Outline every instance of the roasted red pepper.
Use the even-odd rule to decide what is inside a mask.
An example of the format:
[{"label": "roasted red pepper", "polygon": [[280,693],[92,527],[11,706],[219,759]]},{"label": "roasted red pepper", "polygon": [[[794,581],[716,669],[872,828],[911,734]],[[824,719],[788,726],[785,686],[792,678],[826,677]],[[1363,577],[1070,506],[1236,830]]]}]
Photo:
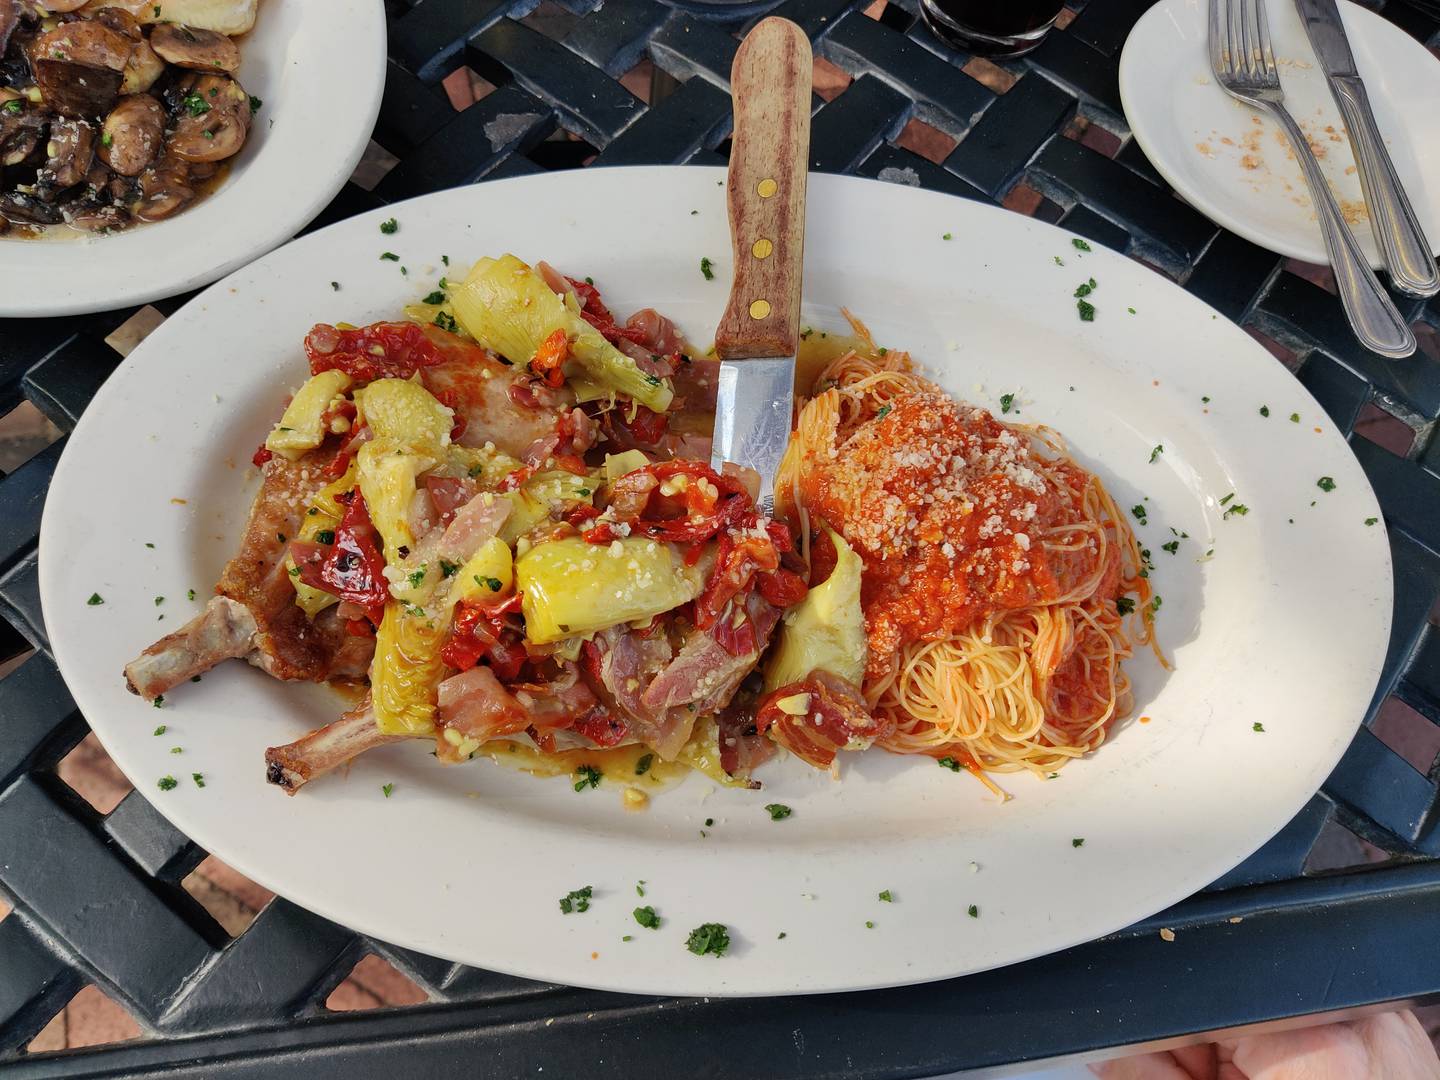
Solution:
[{"label": "roasted red pepper", "polygon": [[573,731],[588,738],[599,747],[606,748],[618,745],[628,734],[628,725],[624,719],[616,716],[603,705],[597,705],[570,725]]},{"label": "roasted red pepper", "polygon": [[365,327],[343,330],[328,324],[316,324],[306,337],[304,345],[313,375],[331,369],[342,370],[358,381],[366,382],[382,378],[410,378],[422,368],[439,363],[442,359],[441,353],[418,324],[405,322],[378,322]]},{"label": "roasted red pepper", "polygon": [[[612,503],[629,488],[652,488],[642,509],[623,521],[630,526],[630,535],[640,534],[653,539],[692,544],[705,541],[741,519],[751,508],[751,499],[743,485],[735,478],[719,474],[702,461],[679,459],[643,467],[617,479],[611,486]],[[675,517],[651,518],[646,516],[657,498],[679,501],[681,513]],[[606,523],[586,533],[584,538],[593,543],[607,543],[621,535]],[[690,480],[683,491],[671,496],[659,495],[659,489],[665,482],[682,475]],[[698,482],[703,480],[713,487],[716,495],[712,496]]]},{"label": "roasted red pepper", "polygon": [[374,624],[381,623],[390,589],[384,575],[385,563],[378,536],[360,491],[356,489],[337,498],[346,506],[332,545],[294,543],[291,548],[302,582],[359,605]]},{"label": "roasted red pepper", "polygon": [[457,604],[450,638],[442,649],[441,658],[448,665],[462,671],[471,669],[482,659],[488,657],[491,667],[502,682],[515,680],[527,658],[518,629],[507,616],[520,611],[521,599],[518,593],[498,603],[487,604],[479,601],[465,600]]},{"label": "roasted red pepper", "polygon": [[582,308],[580,315],[609,341],[616,343],[621,340],[627,340],[643,345],[645,336],[641,331],[617,324],[613,315],[602,301],[598,290],[592,283],[567,277],[566,280],[575,291]]},{"label": "roasted red pepper", "polygon": [[547,386],[557,389],[564,385],[565,377],[562,367],[570,353],[569,341],[564,329],[557,329],[541,343],[529,365],[531,372],[541,378]]},{"label": "roasted red pepper", "polygon": [[252,458],[252,464],[258,468],[262,466],[274,457],[274,454],[262,443],[256,451]]}]

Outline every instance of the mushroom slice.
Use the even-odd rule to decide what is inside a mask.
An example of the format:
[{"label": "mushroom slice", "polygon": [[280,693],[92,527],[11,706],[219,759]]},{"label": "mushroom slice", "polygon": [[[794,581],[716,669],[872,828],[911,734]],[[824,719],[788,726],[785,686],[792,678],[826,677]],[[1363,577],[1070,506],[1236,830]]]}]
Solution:
[{"label": "mushroom slice", "polygon": [[122,229],[133,223],[131,216],[123,207],[107,203],[91,203],[87,201],[72,207],[68,215],[69,224],[77,228],[92,232],[105,233]]},{"label": "mushroom slice", "polygon": [[23,105],[17,111],[0,105],[0,167],[16,166],[26,162],[37,150],[45,136],[50,119],[44,112]]},{"label": "mushroom slice", "polygon": [[242,146],[248,133],[251,117],[249,98],[239,84],[222,75],[190,76],[181,83],[177,121],[167,143],[168,149],[186,161],[201,162],[219,161],[234,155]]},{"label": "mushroom slice", "polygon": [[0,0],[0,55],[5,52],[11,35],[18,24],[21,14],[18,0]]},{"label": "mushroom slice", "polygon": [[98,117],[107,113],[118,96],[123,76],[119,70],[55,59],[36,59],[33,64],[35,79],[41,91],[45,105],[54,112],[75,116]]},{"label": "mushroom slice", "polygon": [[88,0],[46,0],[43,5],[46,10],[52,13],[67,13],[77,10],[85,4]]},{"label": "mushroom slice", "polygon": [[109,69],[118,72],[122,71],[136,43],[129,36],[97,21],[84,20],[64,23],[37,36],[31,44],[29,49],[32,60],[49,59]]},{"label": "mushroom slice", "polygon": [[46,148],[47,160],[37,175],[37,185],[47,190],[62,191],[82,182],[89,171],[94,155],[95,130],[86,120],[68,119],[53,120]]},{"label": "mushroom slice", "polygon": [[120,93],[127,94],[140,93],[150,89],[164,72],[166,67],[165,63],[155,52],[148,41],[142,40],[138,41],[124,70]]},{"label": "mushroom slice", "polygon": [[98,154],[101,160],[118,174],[131,177],[136,176],[146,169],[162,150],[164,138],[165,113],[157,100],[145,93],[123,96],[105,119]]},{"label": "mushroom slice", "polygon": [[171,216],[194,199],[195,193],[189,182],[187,162],[167,150],[154,165],[142,174],[140,180],[140,200],[131,208],[134,215],[142,221],[159,221]]},{"label": "mushroom slice", "polygon": [[156,53],[165,60],[180,67],[197,70],[233,72],[238,69],[241,60],[239,49],[229,37],[214,31],[173,24],[164,24],[154,27],[149,43]]},{"label": "mushroom slice", "polygon": [[0,193],[0,214],[11,220],[41,225],[58,224],[63,221],[63,215],[59,208],[32,195],[20,192]]}]

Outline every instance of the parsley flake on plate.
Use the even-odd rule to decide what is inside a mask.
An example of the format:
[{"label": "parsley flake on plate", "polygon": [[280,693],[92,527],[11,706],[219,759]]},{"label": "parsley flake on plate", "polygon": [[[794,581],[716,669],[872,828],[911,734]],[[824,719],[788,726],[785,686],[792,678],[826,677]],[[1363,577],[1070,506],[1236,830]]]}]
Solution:
[{"label": "parsley flake on plate", "polygon": [[660,928],[661,920],[651,905],[636,907],[632,913],[635,920],[642,927],[654,930]]},{"label": "parsley flake on plate", "polygon": [[1262,417],[1269,418],[1270,412],[1268,405],[1262,405],[1259,409],[1259,413]]},{"label": "parsley flake on plate", "polygon": [[1007,414],[1012,411],[1015,395],[1012,393],[1002,394],[999,400],[1001,407],[1002,414]]},{"label": "parsley flake on plate", "polygon": [[875,923],[868,919],[865,923],[865,927],[868,929],[872,929],[875,927]]},{"label": "parsley flake on plate", "polygon": [[86,602],[88,606],[96,606],[104,604],[105,602],[98,592],[96,593],[92,593]]},{"label": "parsley flake on plate", "polygon": [[636,892],[638,896],[643,897],[646,895],[644,886],[646,881],[642,880],[638,881],[635,887]]},{"label": "parsley flake on plate", "polygon": [[1084,838],[1072,838],[1071,842],[1073,848],[1079,848],[1083,846],[1085,842]]},{"label": "parsley flake on plate", "polygon": [[1135,609],[1135,602],[1133,598],[1126,596],[1122,596],[1115,600],[1117,612],[1121,615],[1126,615],[1132,613]]},{"label": "parsley flake on plate", "polygon": [[192,780],[198,788],[204,788],[206,784],[202,773],[194,772],[192,775]]},{"label": "parsley flake on plate", "polygon": [[654,753],[646,753],[637,760],[635,767],[635,775],[644,775],[649,771],[653,763],[654,757]]},{"label": "parsley flake on plate", "polygon": [[979,910],[977,905],[971,904],[967,909],[967,913],[971,918],[979,918]]},{"label": "parsley flake on plate", "polygon": [[164,704],[164,695],[157,695],[157,696],[152,703],[153,707],[157,708],[162,708]]},{"label": "parsley flake on plate", "polygon": [[1364,524],[1367,526],[1372,526],[1376,524],[1379,518],[1374,517],[1370,517],[1364,520]]},{"label": "parsley flake on plate", "polygon": [[573,791],[578,792],[584,791],[586,787],[593,788],[597,787],[602,777],[601,770],[589,764],[582,764],[576,770],[577,779],[573,785]]},{"label": "parsley flake on plate", "polygon": [[1179,540],[1173,540],[1161,545],[1161,549],[1172,555],[1177,553],[1179,544]]},{"label": "parsley flake on plate", "polygon": [[158,788],[163,791],[170,791],[177,787],[178,783],[173,776],[168,775],[159,779],[157,783]]},{"label": "parsley flake on plate", "polygon": [[1265,729],[1262,722],[1254,722],[1252,725],[1252,731],[1259,733],[1264,733]]},{"label": "parsley flake on plate", "polygon": [[1153,464],[1164,451],[1163,444],[1157,444],[1152,450],[1149,459],[1149,463]]},{"label": "parsley flake on plate", "polygon": [[444,303],[446,299],[446,293],[441,289],[436,289],[427,294],[421,302],[428,305],[439,305]]},{"label": "parsley flake on plate", "polygon": [[577,890],[573,890],[558,901],[560,909],[563,914],[569,914],[573,912],[586,912],[590,906],[590,901],[593,895],[593,886],[588,885]]},{"label": "parsley flake on plate", "polygon": [[388,799],[391,795],[394,789],[394,785],[393,782],[388,782],[382,786],[383,796]]},{"label": "parsley flake on plate", "polygon": [[398,221],[393,217],[379,224],[379,228],[383,235],[392,235],[398,231]]},{"label": "parsley flake on plate", "polygon": [[946,756],[937,760],[937,764],[941,767],[957,773],[961,771],[962,765],[958,760],[951,756]]},{"label": "parsley flake on plate", "polygon": [[1091,246],[1084,240],[1080,238],[1072,238],[1071,242],[1073,247],[1081,251],[1088,252],[1092,250]]},{"label": "parsley flake on plate", "polygon": [[453,334],[458,334],[460,330],[457,320],[450,314],[442,310],[437,312],[432,323],[441,329]]},{"label": "parsley flake on plate", "polygon": [[709,955],[719,957],[725,954],[731,943],[727,928],[724,924],[714,923],[705,923],[691,931],[686,940],[686,949],[697,956]]},{"label": "parsley flake on plate", "polygon": [[705,280],[713,280],[714,276],[712,261],[707,257],[700,258],[700,270]]},{"label": "parsley flake on plate", "polygon": [[947,233],[942,234],[942,240],[948,241],[952,239],[952,234],[949,232],[945,232]]},{"label": "parsley flake on plate", "polygon": [[1298,424],[1300,421],[1300,415],[1297,413],[1292,413],[1289,418],[1290,422]]},{"label": "parsley flake on plate", "polygon": [[766,804],[765,809],[769,814],[772,821],[777,821],[790,817],[793,812],[792,808],[786,805],[777,803]]},{"label": "parsley flake on plate", "polygon": [[1322,491],[1331,492],[1337,487],[1335,481],[1330,476],[1323,476],[1317,481],[1317,485]]},{"label": "parsley flake on plate", "polygon": [[1095,280],[1092,276],[1088,281],[1079,285],[1076,289],[1073,295],[1076,298],[1084,298],[1094,291],[1098,287]]},{"label": "parsley flake on plate", "polygon": [[382,253],[379,257],[381,261],[388,261],[399,262],[399,256],[392,252],[387,251]]},{"label": "parsley flake on plate", "polygon": [[1081,321],[1089,322],[1093,322],[1096,310],[1094,305],[1083,299],[1077,299],[1077,311]]},{"label": "parsley flake on plate", "polygon": [[167,731],[167,725],[161,724],[155,728],[152,734],[155,736],[161,736]]},{"label": "parsley flake on plate", "polygon": [[893,894],[891,890],[887,889],[878,893],[878,899],[883,902],[892,903],[894,902]]}]

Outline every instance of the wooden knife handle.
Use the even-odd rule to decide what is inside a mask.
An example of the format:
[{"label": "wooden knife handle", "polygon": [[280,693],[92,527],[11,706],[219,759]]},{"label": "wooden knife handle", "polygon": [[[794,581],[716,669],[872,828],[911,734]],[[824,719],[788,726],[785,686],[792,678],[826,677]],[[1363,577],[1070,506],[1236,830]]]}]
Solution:
[{"label": "wooden knife handle", "polygon": [[809,41],[798,25],[776,16],[763,19],[745,38],[736,55],[732,70],[734,125],[728,177],[728,210],[732,237],[734,276],[730,298],[715,335],[716,354],[722,359],[795,355],[798,344],[810,125],[812,54]]}]

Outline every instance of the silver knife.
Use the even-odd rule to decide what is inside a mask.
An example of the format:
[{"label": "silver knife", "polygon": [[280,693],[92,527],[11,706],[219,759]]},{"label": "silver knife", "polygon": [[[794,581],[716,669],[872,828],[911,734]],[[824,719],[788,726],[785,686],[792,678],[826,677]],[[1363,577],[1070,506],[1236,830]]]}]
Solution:
[{"label": "silver knife", "polygon": [[1394,287],[1400,292],[1423,298],[1440,292],[1440,277],[1430,246],[1402,186],[1374,120],[1373,113],[1344,30],[1336,0],[1295,0],[1296,6],[1348,132],[1374,234]]},{"label": "silver knife", "polygon": [[798,349],[809,141],[812,55],[808,38],[795,23],[774,16],[761,21],[742,41],[731,69],[734,121],[727,189],[734,269],[731,293],[714,339],[720,361],[712,465],[719,472],[726,462],[756,471],[761,478],[757,504],[768,516],[773,510],[774,477],[789,438],[793,398],[795,357]]}]

